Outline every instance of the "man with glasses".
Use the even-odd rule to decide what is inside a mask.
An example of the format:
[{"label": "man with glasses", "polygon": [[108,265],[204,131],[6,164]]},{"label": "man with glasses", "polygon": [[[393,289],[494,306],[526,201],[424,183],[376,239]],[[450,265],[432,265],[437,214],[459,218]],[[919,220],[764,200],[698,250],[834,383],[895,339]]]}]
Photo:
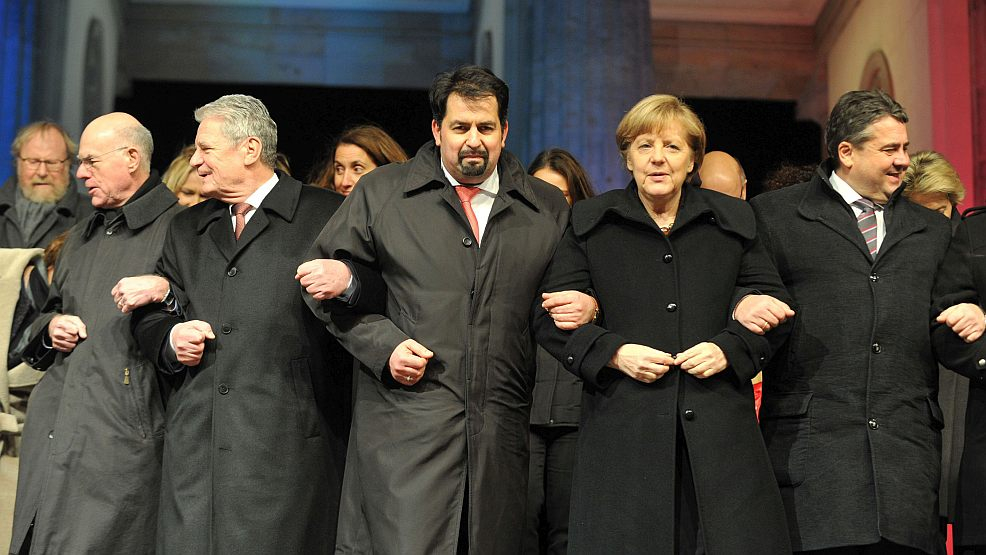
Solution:
[{"label": "man with glasses", "polygon": [[79,192],[74,189],[69,175],[72,158],[76,152],[76,145],[60,126],[52,122],[41,121],[30,124],[19,130],[11,146],[11,152],[16,173],[0,190],[0,248],[19,248],[44,247],[55,237],[92,212],[92,208]]},{"label": "man with glasses", "polygon": [[[31,327],[31,339],[24,351],[25,362],[46,373],[31,395],[25,423],[10,553],[148,553],[154,550],[164,433],[164,401],[168,391],[151,362],[142,356],[130,333],[130,315],[120,310],[117,298],[122,277],[151,274],[161,253],[169,223],[180,208],[176,198],[150,169],[153,141],[150,132],[129,114],[113,113],[94,119],[81,134],[77,177],[85,183],[95,211],[70,229],[55,272],[44,312]],[[141,295],[160,302],[169,294],[167,281],[155,277],[131,279],[125,296],[129,299]]]}]

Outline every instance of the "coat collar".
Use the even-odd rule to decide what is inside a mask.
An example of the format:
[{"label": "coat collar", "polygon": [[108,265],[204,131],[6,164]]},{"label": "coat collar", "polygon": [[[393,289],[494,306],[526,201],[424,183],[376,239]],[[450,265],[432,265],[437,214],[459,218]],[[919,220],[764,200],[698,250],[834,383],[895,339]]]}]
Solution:
[{"label": "coat collar", "polygon": [[[833,169],[833,160],[829,159],[821,163],[807,186],[798,206],[798,213],[804,218],[822,223],[855,245],[860,251],[869,256],[869,252],[857,226],[856,219],[851,208],[829,183],[829,176]],[[920,231],[927,227],[926,220],[913,214],[915,207],[901,197],[903,187],[899,187],[891,196],[885,208],[884,219],[887,230],[876,259],[883,256],[894,245],[907,236]]]},{"label": "coat collar", "polygon": [[[150,224],[163,213],[177,203],[177,198],[163,183],[156,172],[152,171],[150,175],[119,211],[123,213],[122,224],[134,232]],[[85,237],[90,237],[97,226],[101,224],[104,218],[104,213],[96,210],[89,218],[86,226]]]},{"label": "coat collar", "polygon": [[[432,141],[422,146],[410,162],[411,166],[404,184],[404,195],[412,195],[419,191],[434,188],[443,188],[443,198],[456,204],[460,202],[441,168],[439,149]],[[524,168],[517,158],[507,150],[503,150],[498,161],[498,170],[500,177],[500,187],[497,196],[498,201],[494,206],[491,217],[510,204],[514,198],[522,200],[537,212],[541,210],[540,202],[534,192],[528,179]]]},{"label": "coat collar", "polygon": [[[755,238],[756,226],[752,211],[736,208],[745,205],[743,201],[712,191],[685,184],[682,188],[680,204],[671,235],[697,222],[707,222],[749,240]],[[580,236],[586,234],[609,217],[616,217],[649,227],[659,234],[661,232],[644,207],[639,197],[636,183],[632,181],[621,191],[614,191],[574,204],[572,219],[573,231]]]}]

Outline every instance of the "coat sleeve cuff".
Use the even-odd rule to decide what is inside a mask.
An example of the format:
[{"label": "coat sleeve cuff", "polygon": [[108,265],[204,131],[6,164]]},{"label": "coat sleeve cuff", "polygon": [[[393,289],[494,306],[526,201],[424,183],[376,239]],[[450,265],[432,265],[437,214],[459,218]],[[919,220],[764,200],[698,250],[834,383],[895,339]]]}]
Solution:
[{"label": "coat sleeve cuff", "polygon": [[626,341],[619,335],[608,331],[603,328],[589,324],[581,327],[572,334],[565,347],[565,355],[561,361],[567,370],[578,376],[584,381],[602,389],[607,386],[618,377],[618,371],[607,366],[615,353]]}]

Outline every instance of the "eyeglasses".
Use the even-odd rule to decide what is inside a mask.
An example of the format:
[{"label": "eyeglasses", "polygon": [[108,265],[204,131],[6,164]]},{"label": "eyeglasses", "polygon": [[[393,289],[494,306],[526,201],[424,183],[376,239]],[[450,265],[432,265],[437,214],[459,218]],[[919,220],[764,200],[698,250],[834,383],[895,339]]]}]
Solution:
[{"label": "eyeglasses", "polygon": [[24,163],[27,168],[32,171],[37,171],[43,163],[49,172],[56,172],[62,170],[69,158],[61,160],[47,160],[32,158],[26,158],[18,157],[20,161]]},{"label": "eyeglasses", "polygon": [[114,152],[130,148],[131,147],[126,146],[122,146],[106,152],[93,156],[79,157],[78,161],[80,165],[89,169],[93,169],[95,163],[99,162],[98,158],[105,156]]}]

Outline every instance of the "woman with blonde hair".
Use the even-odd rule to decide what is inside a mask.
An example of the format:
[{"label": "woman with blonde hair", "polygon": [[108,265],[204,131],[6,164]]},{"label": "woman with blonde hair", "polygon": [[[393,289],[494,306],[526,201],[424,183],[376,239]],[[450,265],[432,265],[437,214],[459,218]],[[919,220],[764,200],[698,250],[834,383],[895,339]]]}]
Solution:
[{"label": "woman with blonde hair", "polygon": [[205,199],[200,195],[201,179],[193,166],[190,164],[190,160],[196,149],[195,145],[188,145],[183,148],[170,164],[162,176],[162,180],[165,184],[178,198],[178,203],[186,207],[195,205]]},{"label": "woman with blonde hair", "polygon": [[904,187],[903,195],[913,202],[942,213],[946,218],[951,218],[954,208],[965,198],[965,188],[954,168],[943,155],[935,151],[929,150],[913,154],[910,158],[910,165],[906,171],[903,179]]}]

